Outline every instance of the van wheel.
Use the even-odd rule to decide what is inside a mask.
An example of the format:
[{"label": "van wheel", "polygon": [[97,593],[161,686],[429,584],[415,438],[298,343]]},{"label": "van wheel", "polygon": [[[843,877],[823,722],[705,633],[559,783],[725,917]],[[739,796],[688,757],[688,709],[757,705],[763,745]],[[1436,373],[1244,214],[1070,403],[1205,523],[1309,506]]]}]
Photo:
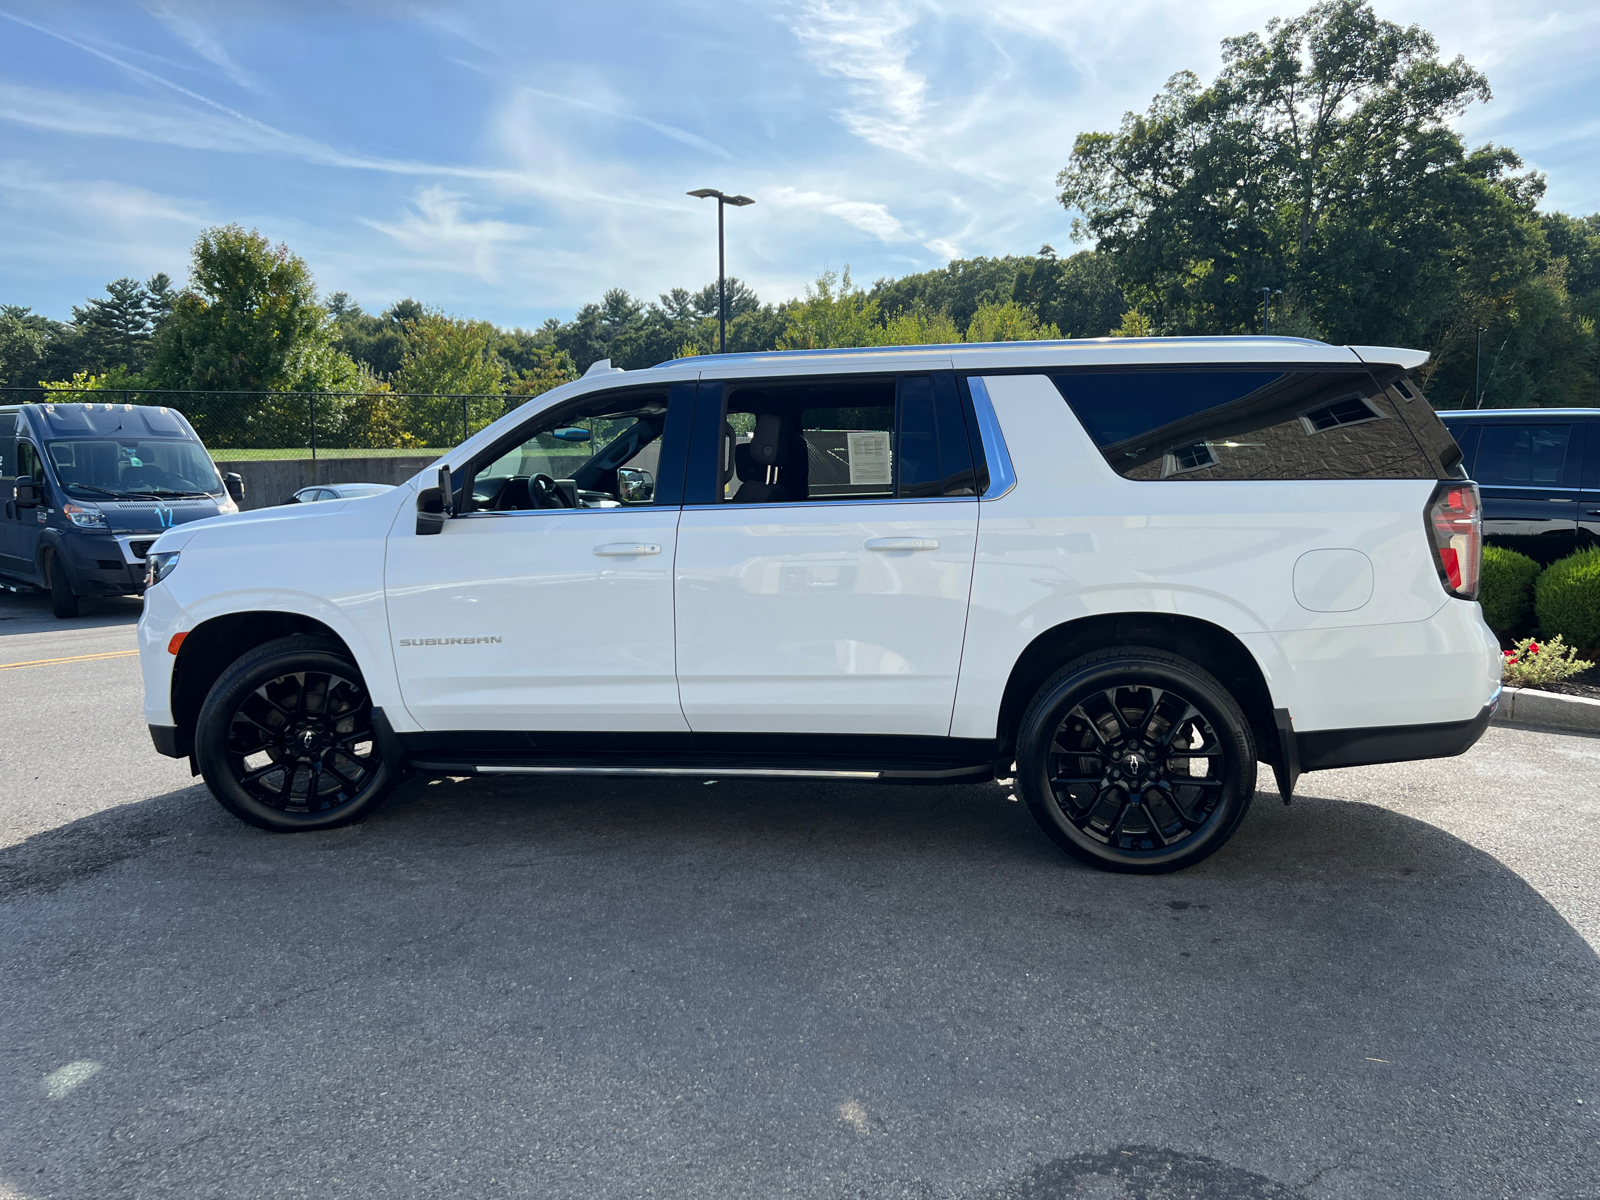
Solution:
[{"label": "van wheel", "polygon": [[378,806],[397,778],[397,754],[374,727],[372,703],[359,671],[342,649],[326,640],[298,634],[270,642],[245,654],[222,674],[203,703],[195,730],[195,753],[200,772],[217,800],[237,817],[264,829],[283,832],[325,829],[361,819]]},{"label": "van wheel", "polygon": [[1256,754],[1250,726],[1235,700],[1215,678],[1192,662],[1157,648],[1130,647],[1099,652],[1075,660],[1043,683],[1021,720],[1017,742],[1017,784],[1038,823],[1067,853],[1103,870],[1162,874],[1202,861],[1229,840],[1247,811],[1256,786]]},{"label": "van wheel", "polygon": [[52,604],[52,612],[55,617],[64,619],[77,617],[80,613],[79,598],[73,591],[65,566],[60,562],[58,555],[51,554],[46,558],[45,567],[48,578]]}]

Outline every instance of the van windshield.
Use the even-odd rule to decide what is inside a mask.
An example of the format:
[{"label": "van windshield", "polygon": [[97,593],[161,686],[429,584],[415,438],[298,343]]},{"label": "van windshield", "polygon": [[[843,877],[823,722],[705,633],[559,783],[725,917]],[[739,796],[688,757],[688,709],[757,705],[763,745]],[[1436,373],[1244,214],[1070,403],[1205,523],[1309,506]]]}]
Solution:
[{"label": "van windshield", "polygon": [[48,444],[48,452],[57,478],[64,490],[76,496],[126,498],[217,495],[224,489],[215,466],[200,443],[179,439],[55,440]]}]

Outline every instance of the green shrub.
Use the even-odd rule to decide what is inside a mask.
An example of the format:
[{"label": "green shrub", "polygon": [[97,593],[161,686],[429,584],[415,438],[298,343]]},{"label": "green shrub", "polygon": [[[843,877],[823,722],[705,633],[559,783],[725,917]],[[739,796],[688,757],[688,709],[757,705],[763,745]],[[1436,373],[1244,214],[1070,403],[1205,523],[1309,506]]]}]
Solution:
[{"label": "green shrub", "polygon": [[1520,641],[1513,650],[1503,652],[1503,682],[1511,686],[1526,687],[1559,681],[1593,668],[1594,662],[1578,659],[1575,650],[1564,645],[1562,638],[1558,635],[1542,644],[1531,638]]},{"label": "green shrub", "polygon": [[1533,616],[1533,589],[1542,568],[1534,559],[1515,551],[1495,546],[1486,546],[1483,550],[1482,572],[1479,597],[1486,621],[1492,630],[1501,636],[1510,637],[1524,631]]},{"label": "green shrub", "polygon": [[1535,590],[1535,610],[1543,633],[1548,637],[1560,635],[1571,645],[1579,647],[1600,646],[1600,546],[1579,551],[1554,563],[1539,577]]}]

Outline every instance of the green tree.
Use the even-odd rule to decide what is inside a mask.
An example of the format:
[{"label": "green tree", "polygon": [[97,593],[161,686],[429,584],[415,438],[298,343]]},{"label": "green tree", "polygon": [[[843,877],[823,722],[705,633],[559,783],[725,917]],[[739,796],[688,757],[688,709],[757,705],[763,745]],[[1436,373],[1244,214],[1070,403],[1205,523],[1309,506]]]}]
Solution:
[{"label": "green tree", "polygon": [[882,279],[875,283],[869,295],[887,317],[913,309],[947,313],[958,328],[965,328],[983,303],[1002,303],[1012,298],[1019,272],[1031,269],[1032,259],[1008,256],[1000,258],[979,257],[953,260],[944,267],[891,280]]},{"label": "green tree", "polygon": [[1052,324],[1042,323],[1033,309],[1014,300],[1008,300],[1004,304],[988,303],[981,305],[974,314],[966,333],[965,341],[977,343],[1038,340],[1060,338],[1060,330]]},{"label": "green tree", "polygon": [[143,283],[125,276],[107,284],[105,298],[89,298],[83,307],[73,306],[74,323],[82,335],[85,355],[101,368],[117,366],[136,372],[144,366],[151,344],[155,322],[154,298]]},{"label": "green tree", "polygon": [[879,302],[853,284],[847,265],[842,274],[830,270],[822,272],[814,285],[808,286],[805,298],[791,302],[785,313],[785,329],[777,340],[777,349],[785,350],[884,345],[885,333]]},{"label": "green tree", "polygon": [[[427,309],[421,315],[404,321],[406,348],[401,367],[394,381],[396,392],[443,394],[431,399],[415,398],[406,402],[406,430],[420,445],[451,446],[503,414],[505,405],[497,398],[504,389],[505,366],[492,349],[499,331],[488,321],[457,318]],[[454,398],[465,393],[475,398]]]},{"label": "green tree", "polygon": [[28,387],[36,385],[50,337],[49,329],[36,320],[27,306],[0,305],[0,386]]},{"label": "green tree", "polygon": [[1187,70],[1173,76],[1145,114],[1127,114],[1118,133],[1082,133],[1059,180],[1062,204],[1075,211],[1074,236],[1092,236],[1113,262],[1130,301],[1163,333],[1257,332],[1260,286],[1282,287],[1297,318],[1343,342],[1391,341],[1452,353],[1482,298],[1503,296],[1536,269],[1539,235],[1533,207],[1543,187],[1508,150],[1488,148],[1469,154],[1447,122],[1490,92],[1483,76],[1460,58],[1443,62],[1429,33],[1380,20],[1362,0],[1326,0],[1295,19],[1269,21],[1265,36],[1253,33],[1223,41],[1223,69],[1208,87]]},{"label": "green tree", "polygon": [[887,320],[884,335],[884,345],[932,345],[960,343],[963,335],[949,314],[943,311],[934,311],[919,306],[900,312]]},{"label": "green tree", "polygon": [[1106,337],[1127,307],[1127,300],[1117,280],[1110,255],[1086,249],[1061,260],[1049,244],[1042,247],[1037,258],[1026,261],[1019,270],[1010,297],[1034,309],[1042,322],[1057,326],[1065,337]]},{"label": "green tree", "polygon": [[258,232],[229,224],[204,230],[193,247],[189,285],[175,300],[172,313],[160,325],[146,377],[152,387],[228,390],[344,390],[357,385],[360,376],[352,360],[334,350],[328,312],[319,304],[307,264],[282,244],[275,247]]}]

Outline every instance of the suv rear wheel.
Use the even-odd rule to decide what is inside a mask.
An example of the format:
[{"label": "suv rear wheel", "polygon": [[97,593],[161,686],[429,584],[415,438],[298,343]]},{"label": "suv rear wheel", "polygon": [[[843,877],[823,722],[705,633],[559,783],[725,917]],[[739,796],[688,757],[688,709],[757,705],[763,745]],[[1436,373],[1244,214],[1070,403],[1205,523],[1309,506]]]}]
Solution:
[{"label": "suv rear wheel", "polygon": [[1247,811],[1256,785],[1256,752],[1249,724],[1235,700],[1215,678],[1192,662],[1160,649],[1134,647],[1098,652],[1073,661],[1043,683],[1023,717],[1016,742],[1017,786],[1040,825],[1064,850],[1083,861],[1106,870],[1143,873],[1171,872],[1199,862],[1227,843]]},{"label": "suv rear wheel", "polygon": [[378,806],[397,778],[396,756],[374,726],[372,702],[357,667],[337,644],[301,634],[269,642],[245,654],[221,675],[201,707],[195,731],[195,754],[200,771],[216,799],[234,815],[260,828],[283,832],[325,829],[360,819]]}]

